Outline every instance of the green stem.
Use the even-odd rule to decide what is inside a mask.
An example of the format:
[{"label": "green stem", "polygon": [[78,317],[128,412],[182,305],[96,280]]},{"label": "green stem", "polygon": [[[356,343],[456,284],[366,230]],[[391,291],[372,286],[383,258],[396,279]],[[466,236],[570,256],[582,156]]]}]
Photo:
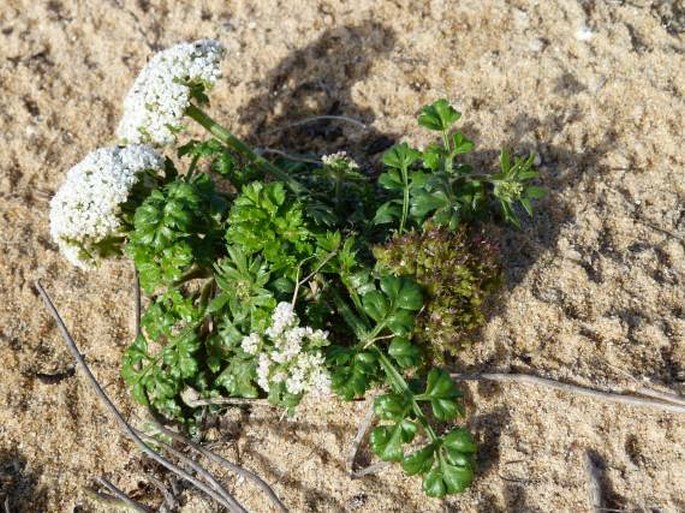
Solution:
[{"label": "green stem", "polygon": [[341,175],[341,171],[338,170],[336,173],[335,194],[336,212],[340,218],[343,212],[342,205],[342,190],[343,178]]},{"label": "green stem", "polygon": [[380,362],[394,389],[399,393],[409,398],[411,402],[412,410],[430,438],[431,442],[435,442],[439,438],[431,426],[415,398],[415,394],[412,392],[401,373],[397,370],[388,357],[378,348],[374,345],[373,347],[378,355]]},{"label": "green stem", "polygon": [[211,276],[211,272],[206,268],[203,267],[196,264],[193,264],[190,269],[179,278],[172,283],[172,286],[176,287],[182,284],[195,279],[204,278]]},{"label": "green stem", "polygon": [[295,180],[263,157],[257,154],[246,144],[235,136],[225,128],[216,122],[203,111],[191,103],[186,109],[185,113],[211,133],[216,138],[229,147],[244,156],[249,161],[257,166],[264,172],[273,176],[286,183],[291,190],[298,194],[304,191],[302,186]]},{"label": "green stem", "polygon": [[402,216],[400,222],[399,232],[400,236],[404,231],[406,222],[408,216],[409,208],[409,192],[408,175],[408,171],[407,166],[402,166],[401,171],[403,183],[403,195]]},{"label": "green stem", "polygon": [[442,133],[443,143],[448,154],[445,161],[445,171],[450,175],[453,171],[453,163],[454,155],[452,151],[449,139],[449,134],[447,130],[443,130]]}]

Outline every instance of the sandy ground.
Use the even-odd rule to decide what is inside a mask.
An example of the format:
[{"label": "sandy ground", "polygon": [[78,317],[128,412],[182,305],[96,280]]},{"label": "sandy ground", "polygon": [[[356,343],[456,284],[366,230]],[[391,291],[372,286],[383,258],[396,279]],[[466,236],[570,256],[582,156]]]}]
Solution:
[{"label": "sandy ground", "polygon": [[[681,1],[409,1],[215,1],[183,2],[138,0],[25,2],[0,0],[0,362],[0,499],[13,511],[83,512],[112,510],[90,500],[83,489],[101,474],[142,499],[154,497],[146,472],[157,472],[120,433],[79,374],[56,382],[43,375],[68,371],[72,360],[32,286],[38,278],[53,296],[98,378],[127,416],[139,417],[117,373],[121,352],[132,336],[132,272],[127,262],[113,262],[90,274],[70,268],[48,236],[48,197],[62,183],[63,172],[96,147],[113,143],[124,94],[154,49],[203,37],[219,38],[229,49],[225,77],[213,93],[212,113],[259,146],[296,151],[304,139],[314,151],[350,145],[370,158],[401,135],[419,145],[430,140],[414,123],[420,105],[446,96],[464,112],[464,130],[480,145],[472,160],[491,167],[500,144],[540,154],[542,182],[551,192],[521,233],[501,233],[509,280],[478,343],[465,350],[455,369],[527,372],[585,385],[630,387],[637,382],[685,394],[685,195],[683,133],[685,80],[684,7]],[[466,494],[440,501],[424,498],[418,481],[392,468],[354,482],[344,473],[347,452],[366,403],[306,405],[296,421],[281,420],[277,410],[229,411],[206,436],[219,442],[218,451],[264,476],[293,511],[416,512],[588,512],[588,478],[583,469],[583,454],[590,453],[599,468],[608,509],[636,512],[685,512],[685,416],[621,406],[524,385],[467,383],[468,424],[480,441],[478,479]],[[370,126],[368,132],[344,123],[269,132],[311,114],[339,114],[358,118]],[[227,476],[227,483],[253,512],[268,511],[267,503],[247,485]],[[185,511],[216,511],[201,497],[186,495]]]}]

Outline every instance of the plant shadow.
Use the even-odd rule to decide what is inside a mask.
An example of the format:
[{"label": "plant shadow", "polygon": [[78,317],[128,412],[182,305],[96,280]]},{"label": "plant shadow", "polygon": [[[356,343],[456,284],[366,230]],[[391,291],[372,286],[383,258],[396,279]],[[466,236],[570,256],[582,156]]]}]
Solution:
[{"label": "plant shadow", "polygon": [[[370,126],[376,118],[373,111],[357,104],[352,96],[353,85],[367,77],[375,58],[392,51],[395,40],[394,31],[371,20],[357,25],[342,26],[326,31],[313,43],[291,53],[257,84],[265,92],[253,99],[239,111],[240,121],[253,127],[247,139],[257,146],[273,148],[287,152],[324,152],[329,154],[344,149],[353,155],[373,157],[393,144],[397,134],[382,134]],[[321,116],[333,116],[339,119],[313,119]]]},{"label": "plant shadow", "polygon": [[37,512],[46,511],[47,497],[46,490],[38,485],[40,470],[29,471],[27,461],[15,448],[11,450],[0,450],[0,505],[4,508],[3,511],[32,511]]}]

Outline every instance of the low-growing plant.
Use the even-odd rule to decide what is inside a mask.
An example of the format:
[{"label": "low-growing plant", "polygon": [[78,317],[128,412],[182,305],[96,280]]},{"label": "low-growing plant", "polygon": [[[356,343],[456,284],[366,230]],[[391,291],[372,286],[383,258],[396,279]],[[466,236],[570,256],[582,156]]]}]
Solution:
[{"label": "low-growing plant", "polygon": [[[478,173],[458,159],[475,145],[453,126],[461,116],[445,99],[422,108],[418,124],[439,134],[441,142],[420,150],[401,142],[383,155],[384,171],[376,182],[343,152],[322,157],[318,165],[293,161],[269,162],[202,111],[217,77],[224,50],[218,42],[205,40],[170,48],[154,56],[137,79],[124,104],[124,116],[117,132],[123,146],[98,149],[69,172],[65,183],[51,202],[51,233],[64,253],[76,266],[93,267],[102,258],[123,252],[132,259],[149,302],[142,316],[142,331],[124,353],[121,373],[135,399],[160,414],[196,429],[198,409],[183,401],[187,393],[207,399],[223,396],[251,398],[264,397],[291,412],[307,394],[323,398],[333,393],[346,400],[361,398],[374,386],[385,389],[373,402],[379,423],[370,436],[371,448],[382,460],[399,462],[407,474],[422,476],[425,493],[436,498],[465,490],[474,479],[476,443],[467,428],[453,424],[464,412],[461,393],[447,371],[435,365],[443,352],[483,322],[482,302],[499,284],[500,264],[493,244],[475,224],[499,217],[518,227],[516,203],[531,214],[531,201],[544,191],[529,184],[537,175],[530,159],[512,158],[503,150],[497,174]],[[210,139],[179,142],[188,118],[208,130]],[[153,146],[166,148],[166,159]]]}]

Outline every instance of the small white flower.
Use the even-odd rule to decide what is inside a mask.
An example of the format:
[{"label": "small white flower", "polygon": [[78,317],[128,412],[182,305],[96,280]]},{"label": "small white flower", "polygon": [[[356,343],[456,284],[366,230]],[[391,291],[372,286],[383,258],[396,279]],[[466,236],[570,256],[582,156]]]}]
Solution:
[{"label": "small white flower", "polygon": [[134,145],[122,148],[116,147],[101,148],[92,152],[67,172],[66,179],[51,201],[50,220],[50,233],[65,257],[74,265],[85,268],[93,265],[97,244],[109,237],[116,236],[121,225],[120,217],[121,205],[127,201],[130,191],[139,180],[144,170],[163,170],[164,160],[151,146]]},{"label": "small white flower", "polygon": [[348,157],[346,151],[341,151],[328,155],[324,155],[321,159],[324,165],[331,167],[343,166],[351,170],[355,170],[359,169],[359,165],[352,159]]},{"label": "small white flower", "polygon": [[202,84],[207,89],[211,88],[220,76],[220,61],[226,51],[218,41],[204,39],[191,43],[179,44],[156,54],[140,73],[124,101],[124,113],[117,132],[118,137],[127,143],[141,142],[159,145],[169,144],[175,142],[175,134],[182,129],[181,120],[191,100],[191,86]]},{"label": "small white flower", "polygon": [[331,383],[330,374],[322,368],[320,368],[315,370],[310,378],[311,386],[311,392],[316,396],[325,396],[330,395],[331,391]]},{"label": "small white flower", "polygon": [[[261,352],[258,356],[257,384],[268,393],[272,385],[283,383],[290,394],[298,395],[312,392],[316,396],[327,395],[330,391],[330,377],[325,367],[325,359],[319,348],[328,345],[328,332],[299,326],[299,320],[290,303],[283,302],[278,304],[272,316],[272,323],[265,333],[265,339],[261,341]],[[243,347],[253,347],[252,342],[247,340],[253,335],[242,340]]]},{"label": "small white flower", "polygon": [[280,302],[277,306],[272,316],[272,324],[265,332],[267,336],[273,339],[277,337],[287,328],[292,326],[297,322],[297,318],[294,312],[293,306],[287,302]]},{"label": "small white flower", "polygon": [[248,336],[244,337],[241,343],[242,349],[249,354],[255,355],[258,351],[262,341],[258,333],[253,333]]},{"label": "small white flower", "polygon": [[258,358],[257,375],[257,382],[259,386],[267,392],[269,392],[270,388],[269,380],[269,376],[272,363],[268,355],[264,353],[261,353]]}]

